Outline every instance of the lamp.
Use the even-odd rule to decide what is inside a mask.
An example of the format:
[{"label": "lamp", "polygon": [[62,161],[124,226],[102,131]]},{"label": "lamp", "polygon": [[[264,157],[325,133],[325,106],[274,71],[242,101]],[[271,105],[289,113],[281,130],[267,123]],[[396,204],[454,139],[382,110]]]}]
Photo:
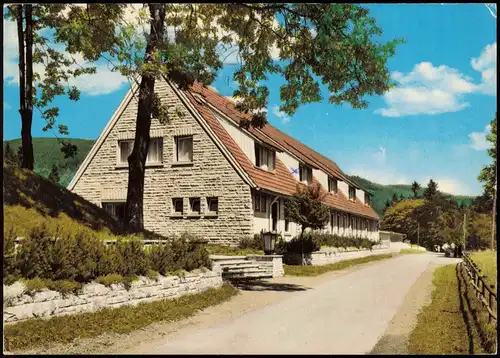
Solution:
[{"label": "lamp", "polygon": [[266,255],[270,255],[274,253],[275,248],[275,244],[277,236],[277,233],[276,233],[269,231],[266,232],[262,231],[261,234],[264,246],[264,252]]}]

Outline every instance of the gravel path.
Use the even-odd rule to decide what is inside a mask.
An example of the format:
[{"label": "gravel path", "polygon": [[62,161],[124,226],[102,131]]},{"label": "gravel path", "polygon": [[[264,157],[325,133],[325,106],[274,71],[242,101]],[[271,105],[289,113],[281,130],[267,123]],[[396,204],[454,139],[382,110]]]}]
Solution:
[{"label": "gravel path", "polygon": [[142,344],[120,353],[171,354],[175,353],[252,354],[276,353],[359,354],[370,352],[384,332],[402,304],[409,290],[431,263],[449,262],[430,253],[418,255],[404,255],[397,258],[366,266],[347,275],[341,276],[289,297],[261,308],[239,316],[222,319],[207,327],[188,327],[157,341]]},{"label": "gravel path", "polygon": [[104,335],[96,338],[80,340],[70,345],[56,345],[49,348],[26,351],[25,354],[106,354],[119,354],[226,353],[365,353],[370,352],[384,332],[400,307],[405,301],[405,297],[415,283],[431,264],[450,264],[454,260],[429,253],[420,255],[405,255],[385,261],[372,262],[340,271],[331,272],[317,277],[284,277],[267,280],[243,287],[241,293],[225,303],[208,308],[183,321],[168,323],[158,323],[126,335]]}]

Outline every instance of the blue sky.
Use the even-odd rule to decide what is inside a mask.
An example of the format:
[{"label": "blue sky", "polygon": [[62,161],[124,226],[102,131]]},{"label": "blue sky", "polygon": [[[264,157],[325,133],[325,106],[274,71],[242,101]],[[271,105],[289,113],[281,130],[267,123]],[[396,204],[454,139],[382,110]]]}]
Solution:
[{"label": "blue sky", "polygon": [[[389,60],[388,66],[399,87],[384,95],[369,98],[370,105],[366,110],[353,109],[347,104],[340,106],[329,104],[326,97],[321,103],[303,105],[291,118],[278,111],[279,87],[284,81],[278,77],[270,77],[267,85],[271,91],[267,117],[272,124],[332,159],[348,174],[356,174],[381,184],[410,183],[415,179],[423,185],[431,178],[437,181],[441,190],[459,194],[478,195],[482,189],[477,177],[482,167],[490,162],[486,149],[485,135],[496,111],[496,20],[483,4],[408,4],[365,5],[383,30],[382,41],[403,37],[408,42],[399,46],[395,56]],[[120,102],[128,87],[126,80],[116,73],[111,73],[104,64],[98,63],[98,75],[75,80],[82,92],[81,100],[75,103],[61,98],[56,101],[60,108],[60,122],[69,126],[70,137],[96,139]],[[17,47],[14,24],[4,23],[4,139],[20,138],[20,118],[17,110],[19,103],[15,57]],[[235,89],[231,74],[238,67],[229,60],[213,85],[223,95],[230,96]],[[33,137],[53,137],[53,133],[41,131],[44,124],[36,113],[33,126]]]}]

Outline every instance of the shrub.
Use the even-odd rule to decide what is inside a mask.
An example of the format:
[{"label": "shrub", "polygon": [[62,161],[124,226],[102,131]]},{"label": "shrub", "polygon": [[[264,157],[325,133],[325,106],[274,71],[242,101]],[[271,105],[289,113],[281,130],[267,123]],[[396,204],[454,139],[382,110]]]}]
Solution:
[{"label": "shrub", "polygon": [[253,237],[243,238],[240,242],[238,246],[241,249],[263,250],[264,250],[262,239],[260,234],[255,234]]},{"label": "shrub", "polygon": [[52,249],[54,240],[46,235],[45,226],[43,225],[33,229],[29,237],[25,238],[20,246],[18,254],[16,255],[18,259],[18,266],[21,276],[27,279],[32,279],[36,277],[46,278],[51,272]]},{"label": "shrub", "polygon": [[307,254],[319,250],[320,246],[315,242],[310,234],[304,234],[303,238],[301,239],[298,237],[293,238],[291,241],[282,244],[286,252],[291,253],[301,254],[302,253]]},{"label": "shrub", "polygon": [[156,271],[149,269],[146,275],[146,277],[152,280],[158,281],[159,277],[159,273]]},{"label": "shrub", "polygon": [[65,280],[51,281],[53,280],[45,280],[46,287],[50,290],[57,291],[61,293],[63,297],[65,297],[70,294],[76,295],[80,294],[83,287],[83,284],[75,281]]},{"label": "shrub", "polygon": [[35,294],[44,290],[47,286],[45,282],[41,279],[39,277],[35,277],[35,278],[28,280],[24,281],[25,289],[25,293],[30,296],[34,296]]},{"label": "shrub", "polygon": [[113,284],[118,284],[123,283],[123,276],[119,274],[108,274],[110,275],[100,276],[97,278],[97,282],[104,285],[104,286],[109,287]]},{"label": "shrub", "polygon": [[144,275],[147,273],[148,265],[148,260],[146,252],[143,247],[141,242],[137,240],[128,240],[130,241],[122,242],[120,241],[115,244],[115,248],[118,254],[121,258],[122,265],[115,272],[127,277],[134,275]]},{"label": "shrub", "polygon": [[4,255],[3,264],[3,280],[4,284],[9,284],[16,280],[17,275],[18,277],[18,272],[16,264],[15,241],[16,236],[14,233],[13,228],[9,228],[11,229],[4,235],[3,250]]}]

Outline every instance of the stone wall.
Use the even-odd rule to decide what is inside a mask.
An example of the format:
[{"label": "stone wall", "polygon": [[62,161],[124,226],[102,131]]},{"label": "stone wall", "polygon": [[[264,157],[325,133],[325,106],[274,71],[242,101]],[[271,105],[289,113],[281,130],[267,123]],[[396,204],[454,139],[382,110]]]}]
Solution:
[{"label": "stone wall", "polygon": [[[323,265],[330,264],[346,260],[354,259],[369,256],[390,253],[392,252],[388,246],[376,245],[371,252],[369,249],[347,249],[345,250],[341,248],[323,248],[319,251],[313,252],[308,254],[304,254],[306,265]],[[302,257],[301,254],[292,254],[288,253],[283,256],[284,263],[290,265],[300,265],[302,261]]]},{"label": "stone wall", "polygon": [[101,308],[114,308],[126,305],[131,305],[163,299],[170,299],[187,294],[202,292],[209,288],[214,288],[222,285],[221,272],[198,270],[187,274],[183,277],[173,276],[159,276],[157,280],[140,277],[138,281],[134,282],[128,291],[122,284],[115,284],[108,287],[94,282],[85,285],[80,295],[70,295],[63,297],[59,292],[47,290],[37,293],[32,297],[26,294],[24,284],[17,282],[12,285],[3,287],[4,311],[4,323],[15,322],[37,317],[46,318],[70,314],[95,311]]},{"label": "stone wall", "polygon": [[283,261],[283,255],[247,255],[246,258],[247,260],[258,263],[260,268],[271,274],[273,278],[276,277],[280,277],[284,276]]},{"label": "stone wall", "polygon": [[[250,189],[198,122],[188,111],[171,87],[164,81],[157,81],[155,88],[163,103],[172,108],[171,120],[165,125],[153,118],[150,133],[152,138],[159,137],[163,138],[163,161],[160,165],[146,166],[144,193],[144,228],[166,236],[188,232],[207,239],[213,243],[228,244],[237,244],[241,238],[253,235],[253,215]],[[73,189],[77,194],[99,206],[105,201],[125,202],[128,179],[128,168],[117,164],[118,148],[118,140],[134,139],[137,110],[137,101],[134,97],[128,104],[117,122]],[[193,164],[175,164],[175,137],[179,135],[193,135]],[[218,197],[219,212],[217,216],[207,216],[206,197]],[[173,217],[172,201],[173,197],[182,197],[184,202],[184,217]],[[190,196],[200,198],[201,216],[188,216]],[[176,115],[174,108],[182,110],[183,114],[181,118]]]}]

